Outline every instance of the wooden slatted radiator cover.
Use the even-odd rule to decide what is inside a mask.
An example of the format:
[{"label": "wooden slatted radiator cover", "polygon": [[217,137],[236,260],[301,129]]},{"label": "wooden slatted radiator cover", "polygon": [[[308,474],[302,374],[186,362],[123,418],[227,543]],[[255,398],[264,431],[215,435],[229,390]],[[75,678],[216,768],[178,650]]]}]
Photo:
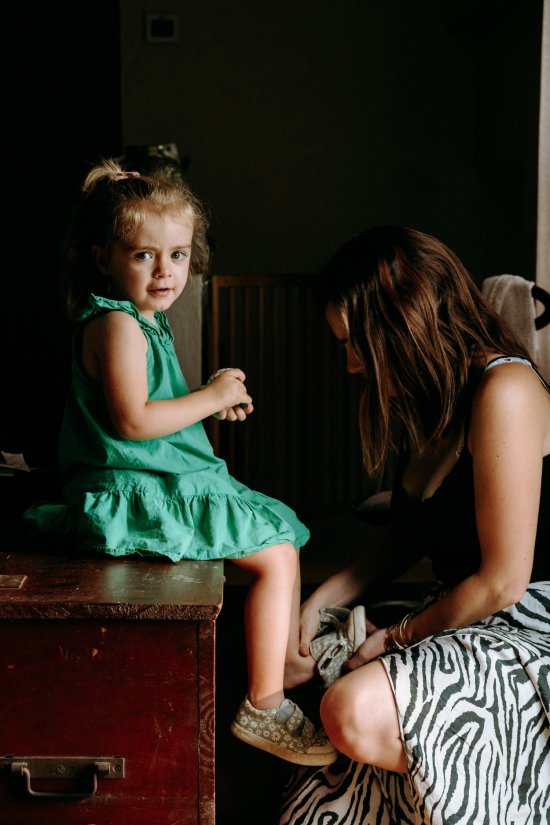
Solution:
[{"label": "wooden slatted radiator cover", "polygon": [[207,340],[209,373],[226,366],[240,367],[246,374],[247,387],[254,400],[255,411],[245,423],[209,422],[209,433],[216,452],[226,460],[233,475],[248,486],[281,499],[305,518],[326,508],[353,508],[375,489],[362,468],[358,428],[358,417],[361,377],[346,374],[344,353],[330,330],[316,301],[315,291],[318,275],[214,275],[210,282]]}]

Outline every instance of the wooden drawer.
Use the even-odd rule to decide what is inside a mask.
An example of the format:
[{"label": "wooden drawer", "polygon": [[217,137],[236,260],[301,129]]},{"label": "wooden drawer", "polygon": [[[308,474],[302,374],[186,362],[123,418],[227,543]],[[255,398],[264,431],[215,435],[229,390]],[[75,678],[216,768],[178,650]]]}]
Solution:
[{"label": "wooden drawer", "polygon": [[[214,667],[215,621],[221,607],[223,587],[223,562],[154,563],[135,558],[88,560],[0,552],[0,677],[1,709],[0,825],[214,825]],[[63,797],[34,794],[67,794]]]}]

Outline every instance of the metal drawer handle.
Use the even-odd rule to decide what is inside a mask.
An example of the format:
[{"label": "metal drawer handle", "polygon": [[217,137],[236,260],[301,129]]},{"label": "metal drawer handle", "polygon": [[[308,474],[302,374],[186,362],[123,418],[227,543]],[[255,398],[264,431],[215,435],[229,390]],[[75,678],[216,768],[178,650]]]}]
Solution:
[{"label": "metal drawer handle", "polygon": [[[124,779],[125,760],[121,757],[18,757],[8,756],[0,759],[0,767],[9,768],[12,775],[18,775],[24,779],[26,793],[30,796],[34,797],[58,799],[80,799],[92,797],[96,794],[98,786],[98,778],[105,779]],[[33,779],[59,779],[79,781],[84,779],[90,780],[91,786],[84,790],[77,792],[62,792],[40,791],[33,789],[32,784]]]},{"label": "metal drawer handle", "polygon": [[[97,790],[97,780],[98,772],[95,768],[92,772],[92,789],[82,792],[51,792],[37,791],[31,788],[31,783],[32,779],[30,771],[27,766],[21,765],[19,769],[22,776],[25,778],[26,790],[29,795],[34,797],[49,798],[70,798],[74,799],[79,798],[84,798],[94,796]],[[14,764],[14,770],[17,768]]]}]

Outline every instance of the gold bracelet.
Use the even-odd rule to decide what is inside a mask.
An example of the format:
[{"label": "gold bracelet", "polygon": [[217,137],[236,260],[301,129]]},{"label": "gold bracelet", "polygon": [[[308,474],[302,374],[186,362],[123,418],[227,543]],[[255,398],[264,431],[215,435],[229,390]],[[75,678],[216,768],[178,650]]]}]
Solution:
[{"label": "gold bracelet", "polygon": [[398,628],[398,624],[395,624],[387,627],[384,643],[384,653],[390,653],[398,649],[402,649],[396,640],[394,635]]},{"label": "gold bracelet", "polygon": [[392,625],[387,628],[384,644],[384,651],[387,653],[397,650],[405,650],[415,639],[405,637],[405,631],[410,621],[416,613],[412,612],[403,617],[401,621]]}]

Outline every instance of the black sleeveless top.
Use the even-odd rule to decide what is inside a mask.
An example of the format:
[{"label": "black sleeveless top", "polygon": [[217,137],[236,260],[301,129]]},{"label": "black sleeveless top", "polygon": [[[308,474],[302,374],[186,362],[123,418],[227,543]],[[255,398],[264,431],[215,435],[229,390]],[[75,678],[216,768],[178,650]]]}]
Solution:
[{"label": "black sleeveless top", "polygon": [[[432,561],[434,576],[445,585],[452,586],[472,574],[479,568],[481,554],[475,519],[472,457],[465,447],[455,465],[431,497],[421,502],[408,496],[402,485],[402,477],[406,460],[402,460],[392,495],[392,519],[399,529],[419,547]],[[550,454],[543,458],[542,481],[534,559],[531,581],[550,581]]]}]

